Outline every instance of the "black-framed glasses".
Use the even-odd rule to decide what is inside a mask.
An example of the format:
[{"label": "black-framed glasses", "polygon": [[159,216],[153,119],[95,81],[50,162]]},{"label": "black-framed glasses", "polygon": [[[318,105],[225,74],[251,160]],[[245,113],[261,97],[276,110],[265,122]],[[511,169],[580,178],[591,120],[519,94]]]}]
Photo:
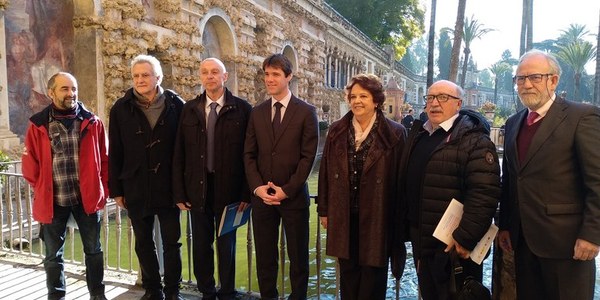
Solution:
[{"label": "black-framed glasses", "polygon": [[528,79],[531,83],[535,83],[536,84],[541,82],[544,76],[551,76],[555,74],[550,73],[542,74],[536,73],[538,74],[534,74],[519,76],[514,76],[513,78],[513,82],[518,85],[521,85],[525,83],[526,79]]},{"label": "black-framed glasses", "polygon": [[446,94],[439,94],[437,95],[424,95],[423,98],[427,103],[431,103],[432,102],[436,99],[438,100],[438,102],[442,103],[446,102],[451,99],[455,99],[460,100],[460,98],[458,97]]}]

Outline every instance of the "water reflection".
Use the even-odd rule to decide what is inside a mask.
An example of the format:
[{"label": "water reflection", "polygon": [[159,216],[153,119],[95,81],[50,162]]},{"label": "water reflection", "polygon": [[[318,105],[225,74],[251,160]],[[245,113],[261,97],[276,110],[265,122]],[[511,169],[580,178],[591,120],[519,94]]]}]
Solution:
[{"label": "water reflection", "polygon": [[[409,242],[407,245],[407,260],[404,274],[400,282],[400,289],[399,296],[401,300],[414,300],[418,299],[418,282],[414,262],[412,256],[412,249]],[[330,257],[325,257],[323,260],[323,268],[321,271],[321,294],[320,299],[335,299],[336,277],[336,260]],[[483,282],[487,287],[491,289],[492,268],[492,254],[491,253],[484,262],[483,272],[484,276]],[[395,280],[390,271],[388,278],[388,282],[387,299],[396,299]],[[315,278],[310,278],[310,283],[316,283],[316,275]],[[316,299],[316,296],[311,299]],[[313,286],[312,288],[317,288]]]}]

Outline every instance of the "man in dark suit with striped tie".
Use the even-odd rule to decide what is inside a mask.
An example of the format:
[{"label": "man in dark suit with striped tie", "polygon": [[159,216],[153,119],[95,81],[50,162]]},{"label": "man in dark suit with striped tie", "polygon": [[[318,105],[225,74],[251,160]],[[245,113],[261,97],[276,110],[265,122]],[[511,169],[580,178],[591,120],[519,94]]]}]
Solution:
[{"label": "man in dark suit with striped tie", "polygon": [[526,108],[512,116],[506,122],[502,181],[503,187],[500,209],[500,229],[498,241],[504,251],[514,252],[518,299],[592,299],[594,294],[595,276],[595,258],[598,254],[600,241],[600,154],[598,147],[600,139],[600,109],[594,106],[567,101],[555,94],[561,73],[558,61],[550,54],[533,49],[521,57],[514,79],[520,99]]},{"label": "man in dark suit with striped tie", "polygon": [[306,181],[311,171],[316,153],[318,141],[318,123],[315,107],[291,94],[289,84],[292,78],[292,64],[283,54],[274,54],[264,60],[263,65],[266,89],[271,98],[257,105],[252,111],[246,135],[244,154],[244,161],[248,184],[254,196],[252,200],[252,216],[256,249],[257,273],[261,299],[277,299],[279,295],[277,290],[278,254],[277,250],[279,225],[281,221],[285,230],[290,267],[291,293],[288,299],[306,299],[309,268],[308,262],[309,218],[309,193]]}]

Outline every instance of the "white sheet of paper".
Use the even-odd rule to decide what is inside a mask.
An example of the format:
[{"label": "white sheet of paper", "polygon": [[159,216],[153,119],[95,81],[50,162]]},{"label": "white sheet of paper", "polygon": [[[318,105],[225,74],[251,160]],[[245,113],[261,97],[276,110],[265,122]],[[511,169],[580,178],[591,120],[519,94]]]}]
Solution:
[{"label": "white sheet of paper", "polygon": [[473,250],[470,254],[470,258],[477,264],[481,264],[485,257],[492,244],[499,229],[495,224],[491,224],[489,229],[483,237],[477,244]]},{"label": "white sheet of paper", "polygon": [[448,207],[443,215],[434,231],[433,236],[448,245],[452,240],[452,234],[459,224],[462,217],[463,211],[463,204],[456,200],[457,199],[452,199]]},{"label": "white sheet of paper", "polygon": [[[453,198],[433,233],[433,236],[448,245],[452,240],[452,235],[454,231],[458,226],[461,220],[463,213],[463,204]],[[498,231],[498,227],[494,224],[491,224],[490,227],[486,233],[471,252],[470,257],[476,264],[481,264],[492,244]]]}]

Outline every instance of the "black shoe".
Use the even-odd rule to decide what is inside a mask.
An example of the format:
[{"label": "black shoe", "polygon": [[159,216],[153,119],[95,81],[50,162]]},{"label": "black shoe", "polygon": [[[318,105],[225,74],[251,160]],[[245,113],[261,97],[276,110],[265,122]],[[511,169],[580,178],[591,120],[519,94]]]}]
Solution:
[{"label": "black shoe", "polygon": [[164,300],[165,298],[165,297],[162,291],[158,290],[160,291],[147,290],[144,295],[139,299],[142,300]]},{"label": "black shoe", "polygon": [[91,296],[90,299],[91,300],[109,300],[104,296],[106,295],[93,295],[95,296]]}]

